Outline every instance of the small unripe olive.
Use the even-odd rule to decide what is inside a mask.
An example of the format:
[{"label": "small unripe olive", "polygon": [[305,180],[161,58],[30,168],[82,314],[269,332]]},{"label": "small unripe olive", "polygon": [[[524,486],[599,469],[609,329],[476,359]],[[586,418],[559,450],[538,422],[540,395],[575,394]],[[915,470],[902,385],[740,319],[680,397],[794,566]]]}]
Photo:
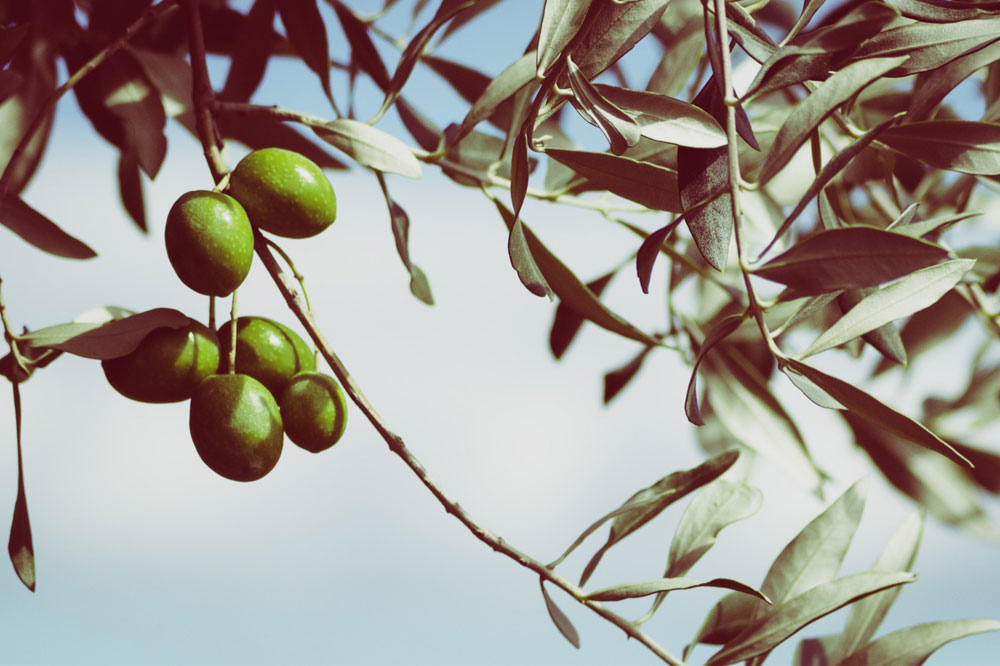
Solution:
[{"label": "small unripe olive", "polygon": [[347,410],[345,397],[337,381],[331,376],[317,372],[303,372],[292,378],[282,394],[279,403],[285,432],[293,443],[309,451],[316,453],[331,447],[338,442],[344,432],[346,425]]}]

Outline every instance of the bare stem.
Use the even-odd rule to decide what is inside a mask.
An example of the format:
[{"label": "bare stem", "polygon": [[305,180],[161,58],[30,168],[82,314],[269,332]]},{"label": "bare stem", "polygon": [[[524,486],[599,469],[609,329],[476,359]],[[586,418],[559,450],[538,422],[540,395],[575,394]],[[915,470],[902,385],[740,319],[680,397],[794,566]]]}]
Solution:
[{"label": "bare stem", "polygon": [[[24,373],[30,373],[28,363],[21,353],[16,342],[16,336],[13,332],[6,314],[6,308],[2,296],[2,292],[0,292],[0,325],[2,325],[4,338],[11,351],[13,359]],[[2,279],[0,279],[0,285],[2,285]]]},{"label": "bare stem", "polygon": [[214,183],[219,183],[228,171],[221,156],[220,141],[216,130],[212,112],[215,101],[215,93],[211,85],[207,69],[203,32],[197,0],[183,0],[187,18],[192,74],[192,96],[195,108],[196,127]]},{"label": "bare stem", "polygon": [[59,99],[99,66],[118,51],[140,30],[158,16],[176,4],[178,0],[164,0],[150,8],[132,24],[128,26],[119,38],[104,48],[76,71],[59,87],[49,97],[34,116],[29,126],[12,153],[0,179],[0,195],[5,194],[18,162],[32,139],[52,113]]},{"label": "bare stem", "polygon": [[231,299],[230,322],[229,358],[228,360],[229,366],[228,370],[229,374],[235,374],[236,370],[237,342],[238,325],[237,327],[238,311],[237,306],[239,289],[233,291]]},{"label": "bare stem", "polygon": [[739,139],[736,124],[736,107],[739,102],[735,96],[732,84],[732,68],[729,47],[728,21],[726,15],[726,0],[714,0],[718,34],[717,45],[722,66],[722,86],[726,111],[726,127],[729,169],[728,175],[734,232],[740,269],[744,282],[749,302],[749,306],[754,316],[763,339],[774,356],[780,362],[784,357],[767,328],[763,311],[758,301],[750,277],[742,239],[741,178],[739,161],[738,144]]},{"label": "bare stem", "polygon": [[[683,662],[665,650],[648,635],[628,620],[595,601],[587,599],[584,591],[542,563],[510,545],[474,520],[457,502],[448,497],[431,477],[424,466],[405,445],[403,439],[392,431],[367,398],[326,339],[319,327],[314,314],[303,296],[297,291],[295,279],[285,273],[271,251],[273,246],[287,262],[289,258],[261,233],[254,229],[255,251],[291,310],[299,320],[349,397],[365,416],[392,452],[400,458],[445,509],[456,518],[478,539],[495,551],[504,555],[570,594],[575,600],[623,630],[627,636],[637,640],[663,661],[674,666],[683,666]],[[215,144],[213,112],[261,113],[306,124],[326,124],[324,119],[276,108],[251,105],[237,105],[216,101],[208,79],[199,21],[196,16],[189,20],[195,104],[200,136],[209,166],[218,182],[227,171]],[[196,0],[184,0],[191,16],[196,14]]]},{"label": "bare stem", "polygon": [[446,495],[429,474],[422,464],[405,445],[403,439],[390,430],[324,337],[314,317],[297,291],[292,278],[284,273],[271,252],[267,241],[259,232],[255,232],[255,249],[288,305],[307,331],[348,395],[395,454],[400,457],[421,482],[448,512],[456,518],[478,539],[495,551],[506,556],[567,592],[577,601],[620,628],[630,637],[639,641],[666,663],[679,666],[683,663],[665,650],[628,620],[609,610],[601,604],[587,599],[584,591],[538,561],[512,546],[477,522],[456,502]]},{"label": "bare stem", "polygon": [[[215,101],[214,108],[219,114],[264,117],[289,122],[294,122],[310,127],[322,127],[330,121],[318,116],[272,105],[260,105],[235,102]],[[534,199],[562,204],[583,209],[594,210],[604,214],[617,213],[657,213],[645,207],[635,206],[616,206],[603,202],[596,202],[579,198],[562,192],[551,192],[530,188],[525,193]],[[414,156],[421,161],[479,180],[486,180],[487,184],[510,190],[511,180],[491,174],[484,174],[434,154],[414,149]]]}]

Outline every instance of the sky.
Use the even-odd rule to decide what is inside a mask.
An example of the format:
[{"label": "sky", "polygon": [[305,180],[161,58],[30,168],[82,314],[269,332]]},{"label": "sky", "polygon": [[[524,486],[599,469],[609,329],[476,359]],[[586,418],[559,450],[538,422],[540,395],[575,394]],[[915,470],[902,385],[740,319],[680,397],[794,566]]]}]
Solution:
[{"label": "sky", "polygon": [[[0,624],[5,664],[259,663],[266,664],[655,664],[643,647],[557,591],[552,596],[581,632],[582,648],[573,649],[549,622],[535,576],[477,541],[431,497],[352,406],[345,436],[333,449],[314,456],[287,443],[277,467],[261,481],[242,485],[220,478],[201,464],[187,431],[187,404],[149,405],[128,401],[108,386],[97,362],[67,355],[23,385],[25,480],[35,545],[39,589],[28,593],[11,570],[0,576]],[[328,172],[338,194],[338,221],[315,239],[282,241],[304,274],[321,328],[379,412],[454,499],[492,531],[543,562],[552,560],[592,521],[669,472],[696,466],[704,459],[682,410],[687,368],[670,350],[652,354],[634,382],[607,408],[601,404],[601,375],[631,359],[637,346],[588,324],[560,363],[552,359],[546,343],[555,304],[528,294],[509,265],[505,228],[486,198],[426,168],[420,181],[389,176],[389,188],[411,217],[411,256],[428,274],[437,304],[430,308],[411,297],[376,180],[364,172]],[[100,258],[78,263],[46,255],[0,227],[0,260],[5,300],[15,326],[41,327],[66,321],[92,307],[117,304],[137,311],[168,306],[204,319],[206,300],[181,285],[170,268],[162,243],[163,221],[172,202],[184,192],[212,186],[197,142],[175,123],[168,123],[169,156],[155,182],[146,182],[150,235],[132,227],[117,197],[114,150],[89,130],[70,96],[60,105],[47,157],[25,194],[26,200],[95,249]],[[915,569],[921,580],[904,589],[880,633],[931,620],[999,616],[996,547],[929,520]],[[697,578],[731,577],[757,587],[777,553],[824,505],[772,466],[758,464],[749,479],[765,493],[760,513],[723,531],[718,544],[690,574]],[[870,476],[866,514],[841,573],[867,570],[892,531],[914,507],[885,483],[827,414],[792,391],[784,393],[820,464],[835,476],[826,496],[831,500],[861,477]],[[631,256],[636,240],[585,211],[529,201],[523,216],[542,240],[584,279],[594,278]],[[670,537],[683,509],[678,505],[611,550],[594,576],[589,589],[661,576]],[[441,52],[495,74],[524,48],[519,18],[497,10]],[[695,590],[672,595],[646,629],[677,655],[721,593]],[[329,116],[311,73],[296,63],[273,62],[256,100]],[[646,331],[662,325],[662,275],[656,276],[649,297],[642,294],[630,269],[611,281],[605,301]],[[240,292],[240,313],[275,317],[301,331],[258,261]],[[1000,651],[1000,634],[986,634],[947,645],[928,664],[986,664]],[[17,487],[12,408],[2,404],[0,422],[0,506],[12,506]],[[418,68],[412,93],[442,123],[460,121],[462,110],[448,90]],[[559,569],[573,579],[604,538],[600,531]],[[800,637],[834,633],[847,615],[843,610],[806,629]],[[944,391],[958,388],[963,377],[957,373],[926,380]],[[795,638],[771,656],[775,664],[789,663]],[[619,605],[626,617],[639,617],[647,606],[641,602]],[[906,388],[898,376],[879,387],[885,396]],[[393,116],[379,127],[407,139]],[[225,157],[233,165],[246,150],[234,144]],[[700,647],[691,662],[707,660],[715,648]],[[221,83],[226,68],[213,61],[212,75]],[[361,88],[372,112],[381,101]],[[987,508],[995,523],[1000,513],[994,501]]]}]

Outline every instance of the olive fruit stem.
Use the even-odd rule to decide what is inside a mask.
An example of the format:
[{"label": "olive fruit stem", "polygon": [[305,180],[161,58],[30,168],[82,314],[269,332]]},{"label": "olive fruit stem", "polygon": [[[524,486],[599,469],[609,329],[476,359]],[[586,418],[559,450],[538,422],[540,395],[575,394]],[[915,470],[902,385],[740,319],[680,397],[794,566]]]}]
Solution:
[{"label": "olive fruit stem", "polygon": [[305,277],[298,269],[286,251],[270,238],[264,237],[265,243],[280,256],[292,272],[293,276],[299,284],[300,289],[308,312],[313,312],[308,294],[305,285]]},{"label": "olive fruit stem", "polygon": [[237,317],[237,305],[239,288],[232,292],[230,319],[230,336],[229,363],[228,374],[236,374],[237,334]]},{"label": "olive fruit stem", "polygon": [[[13,359],[23,372],[29,375],[30,371],[27,361],[21,353],[16,341],[18,336],[13,333],[7,316],[6,309],[2,296],[2,292],[0,292],[0,324],[3,328],[4,339],[10,348]],[[2,278],[0,278],[0,285],[2,285]]]},{"label": "olive fruit stem", "polygon": [[215,296],[209,296],[208,328],[215,330],[216,326],[216,305]]},{"label": "olive fruit stem", "polygon": [[68,79],[48,97],[34,116],[29,126],[13,151],[0,178],[0,197],[6,193],[9,182],[15,171],[16,166],[31,140],[50,116],[60,98],[125,45],[133,36],[155,18],[176,4],[179,0],[164,0],[146,10],[142,15],[126,28],[119,38],[104,48],[78,69],[70,75]]}]

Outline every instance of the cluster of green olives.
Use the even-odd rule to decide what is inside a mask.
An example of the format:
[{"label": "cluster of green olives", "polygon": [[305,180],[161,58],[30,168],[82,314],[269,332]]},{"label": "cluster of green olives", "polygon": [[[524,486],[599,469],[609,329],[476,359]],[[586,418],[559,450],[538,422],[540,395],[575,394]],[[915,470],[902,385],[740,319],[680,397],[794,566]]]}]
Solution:
[{"label": "cluster of green olives", "polygon": [[[284,435],[309,452],[320,452],[333,446],[342,436],[346,423],[346,400],[335,378],[317,371],[315,356],[302,338],[284,324],[262,317],[238,317],[235,322],[236,368],[228,368],[234,323],[228,321],[215,331],[192,319],[184,327],[155,329],[128,355],[103,361],[103,369],[111,386],[130,399],[154,404],[190,400],[190,432],[197,452],[211,470],[236,482],[260,479],[275,466],[282,451]],[[253,151],[241,161],[231,175],[228,192],[196,191],[183,194],[169,211],[165,229],[166,253],[179,279],[192,290],[211,296],[228,296],[244,281],[253,260],[254,226],[284,237],[305,238],[319,234],[336,219],[336,199],[332,186],[317,165],[295,152],[274,148]]]}]

